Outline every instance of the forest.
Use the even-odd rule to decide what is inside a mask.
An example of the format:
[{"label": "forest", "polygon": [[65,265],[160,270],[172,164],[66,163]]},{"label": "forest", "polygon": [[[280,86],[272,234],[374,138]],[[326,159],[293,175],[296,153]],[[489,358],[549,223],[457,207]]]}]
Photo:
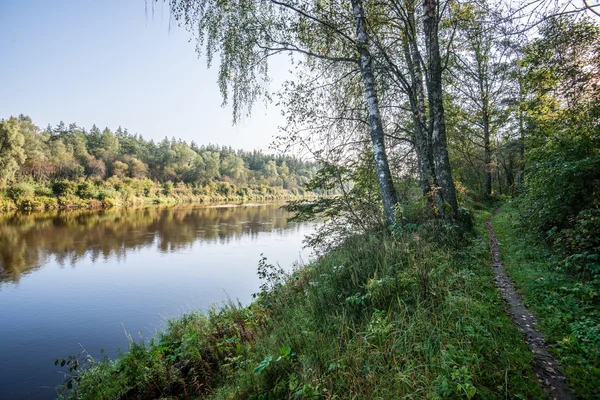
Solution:
[{"label": "forest", "polygon": [[28,116],[21,115],[0,121],[0,192],[0,210],[31,210],[65,208],[100,208],[122,204],[190,202],[288,198],[301,197],[304,193],[303,187],[316,173],[318,166],[317,162],[307,162],[293,156],[269,155],[256,150],[250,152],[212,144],[202,145],[166,138],[158,143],[118,127],[114,132],[107,128],[101,130],[94,125],[89,131],[73,123],[67,126],[62,122],[55,127],[48,126],[45,130],[39,129]]},{"label": "forest", "polygon": [[[250,306],[233,303],[167,320],[165,329],[148,342],[131,340],[129,350],[114,361],[74,356],[57,361],[71,369],[58,393],[66,398],[349,399],[487,399],[600,399],[600,5],[597,1],[543,0],[496,2],[489,0],[235,0],[146,0],[147,12],[168,4],[173,21],[188,30],[200,55],[219,70],[218,86],[224,101],[232,106],[234,120],[250,113],[257,101],[278,101],[287,119],[273,145],[280,150],[309,155],[314,165],[260,155],[260,167],[250,160],[258,155],[164,140],[161,144],[143,143],[122,131],[105,135],[96,129],[80,136],[52,131],[38,134],[61,137],[58,147],[72,149],[63,173],[59,155],[52,173],[65,180],[102,173],[122,180],[148,177],[158,182],[208,183],[211,179],[295,187],[336,194],[288,204],[297,219],[326,221],[307,242],[321,257],[290,274],[263,258],[257,268],[263,283]],[[21,153],[4,144],[2,173],[42,180]],[[294,74],[275,95],[269,91],[271,61],[278,56],[288,59]],[[23,117],[2,122],[4,139],[29,122]],[[212,153],[220,160],[220,168],[209,168]],[[249,168],[237,173],[235,160]],[[524,310],[521,316],[510,311],[517,306]],[[79,148],[76,137],[88,137]]]}]

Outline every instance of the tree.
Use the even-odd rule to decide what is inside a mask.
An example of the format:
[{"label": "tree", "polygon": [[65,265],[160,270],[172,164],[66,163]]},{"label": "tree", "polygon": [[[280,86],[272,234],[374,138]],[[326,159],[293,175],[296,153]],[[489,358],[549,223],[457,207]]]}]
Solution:
[{"label": "tree", "polygon": [[[293,1],[287,2],[274,0],[267,2],[242,0],[232,4],[215,0],[207,1],[194,1],[172,0],[170,4],[174,17],[197,35],[200,52],[205,44],[208,63],[212,62],[213,55],[218,52],[221,56],[219,83],[224,102],[228,100],[229,93],[233,92],[233,101],[234,122],[245,107],[250,110],[253,103],[260,97],[270,97],[264,86],[268,78],[267,58],[285,51],[308,56],[309,63],[324,60],[337,63],[352,63],[357,65],[361,74],[375,162],[387,223],[392,224],[395,219],[394,205],[398,202],[386,154],[383,126],[381,119],[367,25],[367,14],[362,0],[351,0],[351,9],[345,9],[341,5]],[[347,31],[349,21],[355,29],[354,35]]]},{"label": "tree", "polygon": [[[507,121],[511,81],[511,70],[508,63],[516,61],[509,58],[511,53],[503,41],[495,21],[485,11],[485,4],[465,5],[461,11],[461,21],[457,38],[454,43],[451,74],[451,94],[458,120],[455,127],[460,148],[455,150],[463,153],[470,151],[468,158],[474,163],[472,167],[477,175],[482,175],[483,197],[490,197],[492,193],[493,174],[498,168],[497,162],[494,163],[496,140],[502,127]],[[474,144],[469,151],[469,144]]]},{"label": "tree", "polygon": [[426,76],[428,96],[431,137],[431,144],[435,169],[436,182],[440,187],[444,202],[448,203],[450,210],[450,215],[453,219],[458,216],[458,205],[455,186],[452,176],[447,147],[447,140],[445,114],[443,102],[443,91],[442,76],[443,68],[439,40],[439,29],[441,12],[439,0],[423,0],[424,15],[423,22],[427,55],[427,72]]},{"label": "tree", "polygon": [[577,20],[572,17],[548,19],[540,28],[541,36],[526,47],[523,63],[525,89],[529,94],[525,104],[526,118],[526,128],[525,147],[527,162],[525,173],[525,192],[523,202],[530,224],[545,231],[571,227],[580,212],[591,209],[597,209],[600,198],[600,65],[600,26],[589,20]]},{"label": "tree", "polygon": [[25,152],[23,148],[24,142],[24,137],[22,133],[19,119],[12,117],[7,120],[0,120],[0,185],[6,185],[6,183],[12,181],[21,164],[25,161]]}]

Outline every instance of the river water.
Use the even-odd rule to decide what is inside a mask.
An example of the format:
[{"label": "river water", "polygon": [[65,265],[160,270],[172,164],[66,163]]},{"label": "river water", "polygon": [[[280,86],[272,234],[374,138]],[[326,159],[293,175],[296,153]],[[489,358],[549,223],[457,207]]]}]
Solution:
[{"label": "river water", "polygon": [[52,399],[55,395],[55,386],[61,382],[65,368],[54,367],[54,359],[80,353],[82,349],[94,357],[101,357],[101,349],[111,358],[118,356],[118,349],[127,350],[128,334],[135,339],[152,337],[163,325],[165,318],[223,303],[229,298],[248,304],[261,283],[255,272],[262,253],[269,263],[291,269],[298,259],[307,260],[309,252],[302,249],[302,239],[316,229],[312,223],[287,223],[288,213],[277,204],[261,205],[127,209],[100,211],[74,211],[43,214],[0,216],[0,399]]}]

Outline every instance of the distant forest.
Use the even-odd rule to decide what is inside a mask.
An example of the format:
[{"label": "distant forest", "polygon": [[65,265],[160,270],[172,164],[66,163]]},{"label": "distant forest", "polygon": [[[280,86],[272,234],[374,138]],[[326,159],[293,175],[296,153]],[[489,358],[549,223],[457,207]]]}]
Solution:
[{"label": "distant forest", "polygon": [[[157,143],[120,127],[113,131],[108,128],[101,130],[95,125],[88,130],[75,124],[60,123],[55,127],[48,126],[45,130],[38,128],[28,116],[21,115],[0,121],[0,189],[20,208],[53,208],[54,204],[31,205],[31,198],[54,197],[64,200],[85,199],[95,199],[109,204],[134,197],[170,196],[178,191],[189,195],[234,198],[304,194],[301,188],[314,176],[318,168],[317,164],[286,155],[268,155],[259,150],[245,151],[211,144],[201,145],[167,137]],[[28,199],[22,206],[17,203],[24,198]]]}]

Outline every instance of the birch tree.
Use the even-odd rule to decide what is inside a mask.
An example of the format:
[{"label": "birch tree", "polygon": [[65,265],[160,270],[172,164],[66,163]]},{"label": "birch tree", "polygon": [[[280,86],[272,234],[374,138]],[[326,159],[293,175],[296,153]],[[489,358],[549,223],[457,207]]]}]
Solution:
[{"label": "birch tree", "polygon": [[231,95],[235,121],[243,110],[250,112],[252,104],[261,99],[270,98],[265,85],[268,81],[268,59],[276,54],[291,53],[305,55],[310,63],[322,60],[354,64],[359,68],[362,80],[376,169],[387,223],[392,224],[395,219],[394,205],[398,202],[386,153],[383,126],[381,119],[372,54],[364,4],[362,0],[331,2],[238,0],[232,2],[171,0],[170,4],[174,17],[197,35],[197,50],[206,54],[209,65],[213,62],[213,56],[218,53],[221,59],[219,67],[219,86],[225,103]]}]

